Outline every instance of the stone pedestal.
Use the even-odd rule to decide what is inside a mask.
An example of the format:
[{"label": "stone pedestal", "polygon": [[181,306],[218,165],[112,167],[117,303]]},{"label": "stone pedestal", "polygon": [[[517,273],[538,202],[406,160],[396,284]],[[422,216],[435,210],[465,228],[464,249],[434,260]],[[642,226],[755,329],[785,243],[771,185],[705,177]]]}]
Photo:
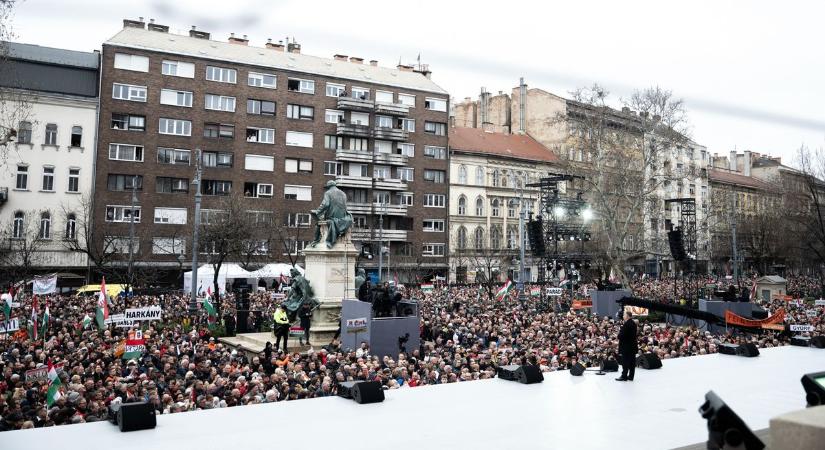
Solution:
[{"label": "stone pedestal", "polygon": [[[323,240],[313,248],[306,247],[303,251],[305,258],[305,272],[304,276],[310,283],[316,298],[321,303],[312,316],[310,330],[310,339],[313,345],[323,345],[329,343],[338,329],[341,303],[344,298],[355,298],[354,280],[356,259],[358,252],[352,243],[351,229],[339,239],[333,247],[327,248]],[[327,225],[325,221],[320,221],[321,237],[326,235]]]},{"label": "stone pedestal", "polygon": [[781,450],[822,448],[825,438],[825,406],[818,406],[785,414],[771,419],[770,423],[771,449]]}]

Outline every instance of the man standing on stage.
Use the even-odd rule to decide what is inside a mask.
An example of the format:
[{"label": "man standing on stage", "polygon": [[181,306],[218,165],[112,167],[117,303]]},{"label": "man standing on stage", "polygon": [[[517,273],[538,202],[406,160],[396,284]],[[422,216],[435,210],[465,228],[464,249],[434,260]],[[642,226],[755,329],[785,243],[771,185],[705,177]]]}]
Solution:
[{"label": "man standing on stage", "polygon": [[629,310],[626,310],[624,314],[625,321],[620,330],[618,335],[619,343],[619,351],[621,359],[622,369],[622,373],[620,377],[615,380],[620,381],[632,381],[635,375],[636,355],[638,351],[637,334],[637,326]]}]

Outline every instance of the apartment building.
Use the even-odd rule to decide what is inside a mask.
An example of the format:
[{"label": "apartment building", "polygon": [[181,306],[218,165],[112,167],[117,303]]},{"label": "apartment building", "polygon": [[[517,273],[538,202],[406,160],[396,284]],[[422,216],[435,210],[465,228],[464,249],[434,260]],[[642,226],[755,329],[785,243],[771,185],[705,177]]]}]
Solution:
[{"label": "apartment building", "polygon": [[75,213],[93,192],[94,156],[96,152],[96,141],[99,70],[99,54],[66,50],[19,43],[7,43],[8,55],[0,66],[0,85],[3,89],[4,116],[14,117],[17,136],[16,142],[7,146],[5,166],[0,175],[0,223],[2,227],[2,265],[16,281],[37,273],[60,272],[62,286],[72,285],[72,279],[81,284],[87,265],[86,253],[77,251],[77,241],[84,239],[80,230],[84,219]]},{"label": "apartment building", "polygon": [[[325,183],[334,178],[346,193],[355,222],[353,237],[375,258],[359,260],[359,265],[374,273],[377,269],[379,248],[386,252],[383,265],[390,275],[408,279],[446,274],[448,238],[445,228],[437,233],[425,228],[435,221],[446,222],[448,202],[448,94],[431,80],[427,66],[382,67],[376,62],[339,54],[330,59],[304,55],[298,42],[267,42],[263,48],[250,45],[247,38],[231,35],[226,43],[212,39],[209,33],[193,28],[188,35],[171,34],[165,25],[124,19],[124,29],[103,44],[101,110],[95,220],[111,236],[128,244],[129,228],[134,221],[136,262],[176,268],[182,258],[190,258],[196,149],[202,152],[202,221],[207,222],[227,197],[242,196],[251,219],[264,228],[288,228],[290,236],[289,251],[275,241],[261,247],[260,262],[287,261],[311,240],[313,224],[309,212],[320,204]],[[198,249],[210,253],[208,241]],[[137,199],[132,217],[132,192]]]}]

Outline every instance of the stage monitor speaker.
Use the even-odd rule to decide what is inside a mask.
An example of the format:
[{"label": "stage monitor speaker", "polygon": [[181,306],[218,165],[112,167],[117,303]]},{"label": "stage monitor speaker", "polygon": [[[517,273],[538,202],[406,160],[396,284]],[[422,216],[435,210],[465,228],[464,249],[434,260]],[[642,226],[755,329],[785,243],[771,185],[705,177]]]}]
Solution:
[{"label": "stage monitor speaker", "polygon": [[401,301],[396,304],[396,317],[407,317],[418,316],[418,303],[414,301]]},{"label": "stage monitor speaker", "polygon": [[619,368],[618,362],[615,360],[606,360],[601,362],[600,367],[600,371],[605,372],[618,372]]},{"label": "stage monitor speaker", "polygon": [[810,339],[811,345],[814,347],[821,349],[825,348],[825,336],[821,335],[819,336],[815,336]]},{"label": "stage monitor speaker", "polygon": [[354,386],[359,382],[355,381],[348,381],[346,382],[342,382],[338,384],[337,395],[344,398],[351,399],[353,398],[353,392]]},{"label": "stage monitor speaker", "polygon": [[637,358],[637,367],[648,370],[658,369],[662,367],[662,363],[658,356],[652,353],[644,353]]},{"label": "stage monitor speaker", "polygon": [[119,428],[123,432],[156,428],[156,417],[154,408],[150,404],[143,402],[135,402],[131,403],[123,403],[117,413],[117,420]]},{"label": "stage monitor speaker", "polygon": [[500,366],[497,371],[497,374],[499,378],[510,381],[517,381],[519,377],[518,372],[520,365],[508,365],[506,366]]},{"label": "stage monitor speaker", "polygon": [[352,390],[353,399],[360,404],[366,404],[383,402],[385,398],[381,383],[376,381],[357,382]]},{"label": "stage monitor speaker", "polygon": [[582,376],[585,371],[586,370],[584,366],[579,363],[576,363],[570,370],[571,375],[576,376]]},{"label": "stage monitor speaker", "polygon": [[721,354],[732,355],[736,355],[738,350],[739,346],[735,344],[726,343],[724,344],[720,344],[717,348],[718,352]]},{"label": "stage monitor speaker", "polygon": [[798,346],[807,347],[811,346],[811,338],[809,337],[804,336],[800,335],[796,335],[791,338],[790,344],[793,346]]},{"label": "stage monitor speaker", "polygon": [[759,356],[760,352],[757,346],[751,343],[746,343],[740,345],[737,349],[737,356],[754,357]]},{"label": "stage monitor speaker", "polygon": [[524,384],[531,384],[543,382],[544,378],[539,366],[533,365],[522,365],[516,371],[518,378],[519,383]]}]

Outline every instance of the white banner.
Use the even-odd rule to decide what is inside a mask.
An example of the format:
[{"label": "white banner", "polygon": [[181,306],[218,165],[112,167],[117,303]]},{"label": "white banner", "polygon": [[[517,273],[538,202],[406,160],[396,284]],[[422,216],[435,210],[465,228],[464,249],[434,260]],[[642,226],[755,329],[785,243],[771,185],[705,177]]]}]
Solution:
[{"label": "white banner", "polygon": [[145,321],[160,320],[162,313],[162,308],[159,306],[151,306],[151,307],[127,309],[124,314],[124,318],[127,319],[137,321]]},{"label": "white banner", "polygon": [[42,295],[54,293],[56,292],[57,276],[53,275],[54,276],[42,277],[38,277],[33,279],[33,285],[32,290],[34,295]]},{"label": "white banner", "polygon": [[106,324],[114,324],[116,328],[130,328],[137,325],[136,321],[131,319],[126,319],[124,314],[116,314],[111,316],[103,322]]},{"label": "white banner", "polygon": [[14,318],[7,321],[0,321],[0,334],[3,334],[13,332],[19,330],[19,319]]},{"label": "white banner", "polygon": [[790,327],[790,331],[795,332],[811,332],[815,331],[815,327],[813,325],[791,324]]},{"label": "white banner", "polygon": [[825,306],[825,299],[817,299],[819,300],[815,300],[815,306]]},{"label": "white banner", "polygon": [[625,312],[629,312],[634,316],[648,316],[649,312],[647,308],[640,307],[628,305],[625,305],[624,310]]},{"label": "white banner", "polygon": [[552,296],[561,296],[563,291],[562,288],[550,287],[551,288],[547,288],[547,295]]},{"label": "white banner", "polygon": [[365,318],[358,318],[354,319],[348,319],[346,322],[346,326],[348,329],[353,328],[362,328],[367,326],[367,319]]}]

